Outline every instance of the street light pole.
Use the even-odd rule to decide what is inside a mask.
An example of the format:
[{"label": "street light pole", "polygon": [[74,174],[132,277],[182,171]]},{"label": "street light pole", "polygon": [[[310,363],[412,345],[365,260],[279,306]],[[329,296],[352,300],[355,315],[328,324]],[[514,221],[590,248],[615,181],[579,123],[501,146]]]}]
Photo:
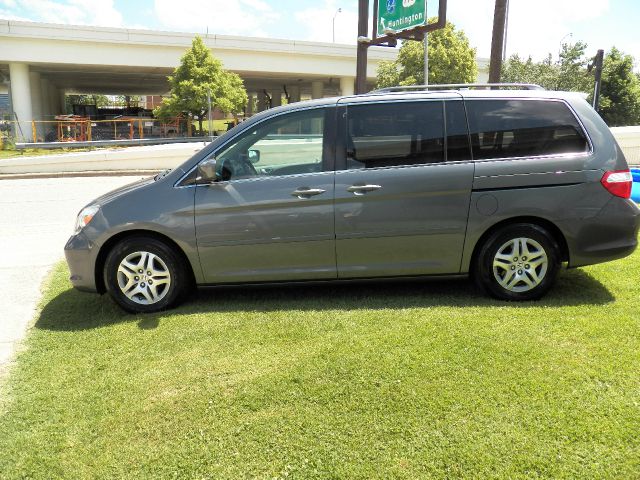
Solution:
[{"label": "street light pole", "polygon": [[562,37],[562,38],[559,43],[559,49],[558,54],[559,52],[559,59],[562,52],[562,48],[564,44],[564,40],[568,37],[572,37],[573,35],[573,33],[569,33]]},{"label": "street light pole", "polygon": [[425,32],[424,37],[424,85],[429,85],[429,64],[428,41],[428,32]]},{"label": "street light pole", "polygon": [[507,0],[506,4],[505,21],[504,37],[503,44],[502,59],[504,63],[506,60],[506,53],[508,36],[509,16],[509,0]]},{"label": "street light pole", "polygon": [[333,30],[333,34],[332,38],[334,44],[335,42],[335,21],[338,14],[342,12],[342,8],[338,8],[335,13],[333,17],[333,25],[332,23]]},{"label": "street light pole", "polygon": [[208,111],[208,125],[209,137],[212,137],[212,114],[211,95],[210,88],[208,88],[207,91]]}]

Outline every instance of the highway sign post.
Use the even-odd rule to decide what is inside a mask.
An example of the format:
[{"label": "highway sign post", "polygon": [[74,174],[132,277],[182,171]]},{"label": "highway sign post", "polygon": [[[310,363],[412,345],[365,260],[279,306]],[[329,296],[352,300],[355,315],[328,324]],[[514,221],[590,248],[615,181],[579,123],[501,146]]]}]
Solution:
[{"label": "highway sign post", "polygon": [[377,36],[382,36],[386,34],[396,34],[403,31],[423,26],[427,24],[427,4],[426,0],[378,0],[378,6],[376,28]]},{"label": "highway sign post", "polygon": [[436,23],[428,23],[426,6],[427,0],[374,0],[372,38],[368,38],[368,26],[369,0],[359,0],[358,37],[356,77],[356,94],[366,93],[366,83],[367,55],[368,48],[373,45],[395,47],[398,39],[422,41],[426,33],[446,27],[446,20],[447,0],[439,0],[438,17]]}]

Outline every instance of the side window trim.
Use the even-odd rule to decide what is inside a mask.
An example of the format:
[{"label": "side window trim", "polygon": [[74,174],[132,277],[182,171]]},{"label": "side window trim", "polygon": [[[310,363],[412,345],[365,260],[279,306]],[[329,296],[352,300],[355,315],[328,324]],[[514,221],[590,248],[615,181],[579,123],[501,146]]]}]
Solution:
[{"label": "side window trim", "polygon": [[[473,151],[469,123],[469,119],[464,98],[462,96],[457,98],[448,98],[444,100],[444,110],[443,114],[444,120],[445,148],[445,163],[465,163],[474,161]],[[449,134],[449,127],[447,118],[447,112],[449,108],[454,102],[459,102],[462,109],[462,113],[464,117],[462,124],[466,141],[466,149],[468,158],[464,160],[455,160],[449,161],[448,157],[449,153],[449,149],[448,147],[450,135]]]}]

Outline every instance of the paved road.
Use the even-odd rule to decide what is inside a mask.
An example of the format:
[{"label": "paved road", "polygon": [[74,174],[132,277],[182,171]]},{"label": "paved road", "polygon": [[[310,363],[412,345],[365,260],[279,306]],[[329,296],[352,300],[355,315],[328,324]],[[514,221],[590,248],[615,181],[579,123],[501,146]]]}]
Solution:
[{"label": "paved road", "polygon": [[53,264],[64,257],[63,248],[72,231],[76,215],[81,208],[94,198],[122,185],[135,181],[139,177],[128,176],[120,177],[62,178],[23,180],[0,180],[0,369],[10,360],[16,345],[24,336],[34,317],[34,311],[41,295],[42,280]]}]

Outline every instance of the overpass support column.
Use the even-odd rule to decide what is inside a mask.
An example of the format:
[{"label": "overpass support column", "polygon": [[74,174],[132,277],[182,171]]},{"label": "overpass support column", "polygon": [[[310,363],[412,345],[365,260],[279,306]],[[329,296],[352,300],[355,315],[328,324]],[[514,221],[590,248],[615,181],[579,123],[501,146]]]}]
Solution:
[{"label": "overpass support column", "polygon": [[253,116],[254,112],[254,98],[253,93],[248,93],[247,96],[248,97],[246,109],[246,113],[247,117]]},{"label": "overpass support column", "polygon": [[322,81],[313,81],[311,85],[312,97],[312,99],[318,99],[323,98],[323,92],[324,86]]},{"label": "overpass support column", "polygon": [[272,108],[274,107],[278,107],[282,105],[282,91],[279,89],[275,89],[270,92],[272,100],[272,105],[271,103]]},{"label": "overpass support column", "polygon": [[354,94],[354,77],[341,77],[340,80],[340,85],[341,95],[345,96],[349,96]]},{"label": "overpass support column", "polygon": [[9,65],[10,73],[11,95],[13,110],[19,122],[16,126],[14,134],[20,141],[32,141],[31,124],[32,116],[31,91],[29,73],[29,68],[28,64],[12,63]]},{"label": "overpass support column", "polygon": [[300,86],[298,85],[293,85],[295,86],[288,87],[289,95],[289,102],[292,103],[299,102],[301,98],[300,95]]},{"label": "overpass support column", "polygon": [[61,114],[66,114],[66,93],[65,89],[60,89],[59,92],[59,109]]},{"label": "overpass support column", "polygon": [[42,109],[41,107],[42,115],[42,120],[49,120],[51,115],[51,101],[50,97],[51,93],[51,85],[49,81],[45,78],[41,78],[41,89]]},{"label": "overpass support column", "polygon": [[257,95],[258,102],[258,112],[266,111],[267,107],[267,99],[264,90],[260,90]]},{"label": "overpass support column", "polygon": [[[30,83],[32,111],[32,120],[41,121],[43,116],[42,87],[41,76],[39,72],[30,72],[29,75],[30,79]],[[42,124],[36,123],[36,133],[39,141],[43,134]]]},{"label": "overpass support column", "polygon": [[[45,119],[49,121],[53,120],[53,116],[57,114],[59,99],[57,89],[50,81],[46,79],[42,79],[43,85],[43,112],[46,117]],[[53,124],[47,124],[48,129]],[[46,83],[46,89],[44,86]]]},{"label": "overpass support column", "polygon": [[58,88],[54,85],[50,83],[49,93],[50,103],[50,107],[49,109],[52,116],[50,119],[51,120],[55,119],[53,117],[60,114],[59,109],[59,92]]}]

